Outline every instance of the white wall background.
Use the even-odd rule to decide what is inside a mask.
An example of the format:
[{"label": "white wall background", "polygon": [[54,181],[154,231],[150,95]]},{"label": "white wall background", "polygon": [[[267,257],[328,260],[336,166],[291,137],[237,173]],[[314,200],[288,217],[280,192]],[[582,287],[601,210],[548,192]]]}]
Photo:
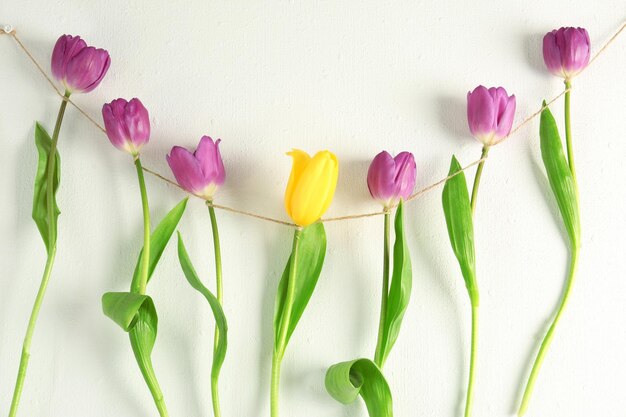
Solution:
[{"label": "white wall background", "polygon": [[[293,147],[334,150],[340,159],[340,182],[329,216],[375,210],[364,180],[370,159],[381,150],[414,152],[418,166],[418,188],[433,182],[446,174],[452,152],[466,163],[479,157],[480,147],[469,135],[465,117],[465,93],[477,84],[502,85],[518,96],[518,122],[561,91],[563,85],[543,69],[540,40],[546,31],[564,25],[587,26],[596,51],[624,18],[624,2],[509,1],[266,1],[81,2],[76,0],[1,2],[0,22],[12,24],[47,70],[54,41],[63,33],[80,34],[91,44],[109,49],[114,63],[99,89],[74,99],[99,119],[101,103],[117,97],[140,97],[151,112],[154,136],[144,152],[144,163],[169,175],[164,155],[175,144],[193,147],[204,133],[220,138],[229,177],[218,202],[285,218],[281,202],[291,163],[283,153]],[[141,242],[141,210],[132,159],[113,148],[102,134],[70,107],[62,129],[61,144],[63,179],[58,199],[61,210],[58,258],[33,342],[32,356],[22,401],[21,416],[153,416],[157,414],[123,332],[101,313],[100,296],[108,290],[126,291]],[[626,242],[626,200],[624,84],[626,38],[621,39],[575,82],[572,113],[582,207],[584,240],[579,273],[571,303],[542,370],[529,416],[622,416],[626,407]],[[505,416],[513,413],[540,337],[561,293],[568,256],[558,213],[545,179],[538,148],[538,123],[536,119],[509,141],[493,149],[485,170],[476,218],[477,252],[482,314],[475,405],[475,416]],[[460,416],[465,392],[469,345],[469,304],[459,269],[449,245],[438,189],[409,205],[407,222],[414,267],[414,292],[399,340],[386,366],[397,416]],[[8,410],[25,327],[44,264],[44,248],[30,214],[36,155],[33,139],[34,119],[51,129],[60,101],[12,40],[0,36],[0,188],[0,411]],[[345,408],[326,394],[323,383],[326,368],[333,363],[373,354],[378,319],[382,218],[328,224],[329,249],[323,275],[285,357],[282,390],[283,416],[366,416],[361,401]],[[225,276],[225,308],[230,324],[230,345],[221,380],[224,417],[269,416],[269,375],[274,293],[292,241],[288,228],[220,212]],[[161,320],[153,359],[172,416],[210,416],[209,374],[213,325],[207,303],[183,280],[173,244],[167,250],[149,288]],[[200,200],[192,199],[180,227],[197,268],[213,288],[213,267],[209,218]],[[148,185],[155,220],[184,195],[149,176]],[[562,121],[562,100],[553,110]]]}]

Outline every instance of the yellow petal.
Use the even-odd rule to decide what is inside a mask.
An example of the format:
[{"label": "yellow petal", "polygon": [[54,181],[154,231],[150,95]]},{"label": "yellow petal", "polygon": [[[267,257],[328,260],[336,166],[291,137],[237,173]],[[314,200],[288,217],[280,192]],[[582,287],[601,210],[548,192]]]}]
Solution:
[{"label": "yellow petal", "polygon": [[293,193],[296,186],[302,173],[312,158],[305,152],[294,148],[293,151],[286,153],[293,158],[292,168],[285,194],[284,202],[287,213],[292,218],[292,206],[291,202]]},{"label": "yellow petal", "polygon": [[327,151],[321,151],[314,156],[301,174],[291,196],[291,216],[295,223],[301,226],[306,226],[318,220],[330,205],[336,186],[338,174],[338,163],[336,157],[331,153]]}]

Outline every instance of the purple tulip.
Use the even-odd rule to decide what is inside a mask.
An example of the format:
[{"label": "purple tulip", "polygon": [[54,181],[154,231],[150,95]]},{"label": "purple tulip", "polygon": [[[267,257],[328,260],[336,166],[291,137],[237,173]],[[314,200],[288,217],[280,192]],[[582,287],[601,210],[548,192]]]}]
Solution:
[{"label": "purple tulip", "polygon": [[557,30],[554,30],[546,34],[543,39],[543,51],[544,61],[548,69],[552,74],[563,77],[568,80],[575,76],[588,65],[590,58],[590,39],[587,30],[583,28],[563,27]]},{"label": "purple tulip", "polygon": [[98,86],[107,72],[111,62],[109,54],[105,49],[97,49],[86,44],[79,36],[62,35],[57,41],[53,50],[51,62],[51,68],[53,76],[64,84],[66,90],[72,93],[81,93],[90,92]]},{"label": "purple tulip", "polygon": [[515,95],[508,96],[506,90],[502,87],[493,87],[488,89],[483,86],[478,86],[472,92],[468,92],[467,99],[467,112],[469,128],[473,136],[486,146],[491,146],[498,143],[510,133],[512,127],[516,105],[516,100]]},{"label": "purple tulip", "polygon": [[387,208],[394,206],[402,199],[407,200],[413,191],[416,180],[416,165],[413,154],[409,152],[401,152],[395,158],[385,151],[381,151],[373,160],[368,171],[367,181],[369,190],[372,197],[380,202]]},{"label": "purple tulip", "polygon": [[106,132],[111,143],[119,149],[126,151],[136,156],[143,145],[149,141],[150,133],[150,124],[148,112],[139,99],[134,98],[129,101],[119,98],[109,103],[104,105],[102,111]]},{"label": "purple tulip", "polygon": [[208,136],[203,136],[197,148],[194,153],[180,146],[174,146],[166,158],[169,165],[179,185],[189,192],[207,200],[212,200],[213,196],[219,187],[222,186],[225,180],[225,171],[219,148],[220,139],[214,142],[212,138]]}]

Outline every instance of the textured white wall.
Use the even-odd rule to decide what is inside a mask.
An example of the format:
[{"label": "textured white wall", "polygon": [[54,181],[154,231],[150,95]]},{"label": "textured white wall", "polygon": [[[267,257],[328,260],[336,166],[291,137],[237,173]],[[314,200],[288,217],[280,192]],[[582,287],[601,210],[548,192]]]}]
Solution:
[{"label": "textured white wall", "polygon": [[[517,121],[536,110],[542,99],[559,94],[563,85],[544,71],[540,50],[542,33],[562,25],[586,25],[597,50],[623,18],[623,0],[597,2],[421,1],[246,1],[88,2],[69,0],[42,2],[20,0],[0,3],[0,23],[12,23],[47,69],[54,40],[62,33],[80,34],[91,44],[107,48],[112,56],[111,70],[97,91],[74,99],[97,117],[102,103],[119,96],[141,98],[152,114],[153,136],[143,155],[145,164],[169,174],[164,155],[174,143],[193,147],[203,133],[222,138],[228,178],[218,202],[285,218],[281,200],[291,164],[284,152],[293,147],[334,150],[341,161],[338,192],[328,215],[375,210],[364,183],[368,162],[380,149],[414,151],[418,166],[418,188],[445,176],[452,152],[466,163],[479,157],[480,146],[469,137],[465,116],[465,93],[479,83],[504,86],[518,97]],[[21,416],[154,416],[156,412],[123,332],[101,313],[100,297],[106,290],[126,291],[141,242],[141,210],[132,161],[70,107],[60,141],[63,176],[58,198],[61,209],[58,258],[36,333],[21,409]],[[622,416],[626,407],[626,299],[625,260],[626,200],[624,82],[626,41],[624,37],[575,82],[572,113],[581,197],[584,236],[579,275],[571,302],[538,381],[530,416]],[[485,169],[476,218],[477,259],[482,300],[475,416],[504,416],[513,412],[531,359],[564,284],[567,253],[558,213],[544,175],[538,148],[538,121],[533,121],[508,142],[493,149]],[[386,366],[397,416],[460,416],[468,368],[469,306],[465,288],[449,244],[438,189],[408,206],[407,221],[414,271],[414,290],[400,338]],[[366,416],[362,402],[344,407],[328,396],[322,384],[326,368],[336,362],[374,354],[378,315],[382,219],[374,218],[327,225],[329,248],[322,278],[285,357],[282,390],[283,416]],[[33,139],[34,119],[51,128],[60,102],[10,38],[0,36],[0,188],[0,411],[8,411],[23,335],[44,262],[44,249],[30,214],[36,155]],[[267,416],[274,293],[291,244],[288,228],[219,212],[224,257],[225,307],[230,326],[230,345],[221,380],[223,416]],[[209,374],[213,324],[207,304],[184,280],[172,244],[167,250],[149,288],[161,317],[154,361],[172,416],[210,416]],[[203,204],[193,199],[180,226],[197,269],[214,286],[209,219]],[[151,177],[147,178],[154,218],[160,218],[183,194]],[[553,111],[561,121],[561,101]]]}]

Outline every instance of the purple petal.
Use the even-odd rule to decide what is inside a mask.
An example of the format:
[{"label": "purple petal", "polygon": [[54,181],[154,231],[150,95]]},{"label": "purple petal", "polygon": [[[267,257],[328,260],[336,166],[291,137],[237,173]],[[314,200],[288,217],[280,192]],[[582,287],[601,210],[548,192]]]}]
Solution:
[{"label": "purple petal", "polygon": [[206,182],[199,161],[195,158],[193,154],[183,147],[175,146],[166,158],[169,165],[179,185],[187,191],[197,195],[202,195],[202,192],[206,185]]},{"label": "purple petal", "polygon": [[382,151],[373,159],[368,171],[367,181],[369,190],[373,198],[384,204],[388,204],[389,200],[393,197],[394,190],[395,162],[391,155],[387,151]]},{"label": "purple petal", "polygon": [[472,135],[478,138],[491,134],[495,130],[496,120],[496,106],[494,106],[494,101],[489,90],[482,85],[475,88],[473,92],[468,93],[467,99],[468,99],[467,109],[468,123]]},{"label": "purple petal", "polygon": [[407,200],[414,190],[416,179],[416,163],[413,154],[409,152],[401,152],[394,158],[395,164],[394,189],[394,200],[398,200],[400,198]]},{"label": "purple petal", "polygon": [[225,171],[219,148],[220,138],[215,142],[208,136],[203,136],[194,154],[201,166],[204,176],[207,181],[207,186],[210,182],[220,187],[224,183],[225,177]]},{"label": "purple petal", "polygon": [[81,36],[62,35],[57,41],[54,47],[51,60],[51,68],[53,76],[60,81],[64,79],[66,75],[67,63],[83,49],[87,47],[86,42],[79,37]]},{"label": "purple petal", "polygon": [[70,90],[77,92],[88,92],[96,88],[106,73],[110,65],[110,58],[108,52],[104,50],[91,47],[87,47],[82,49],[79,53],[68,62],[65,77],[65,83]]}]

